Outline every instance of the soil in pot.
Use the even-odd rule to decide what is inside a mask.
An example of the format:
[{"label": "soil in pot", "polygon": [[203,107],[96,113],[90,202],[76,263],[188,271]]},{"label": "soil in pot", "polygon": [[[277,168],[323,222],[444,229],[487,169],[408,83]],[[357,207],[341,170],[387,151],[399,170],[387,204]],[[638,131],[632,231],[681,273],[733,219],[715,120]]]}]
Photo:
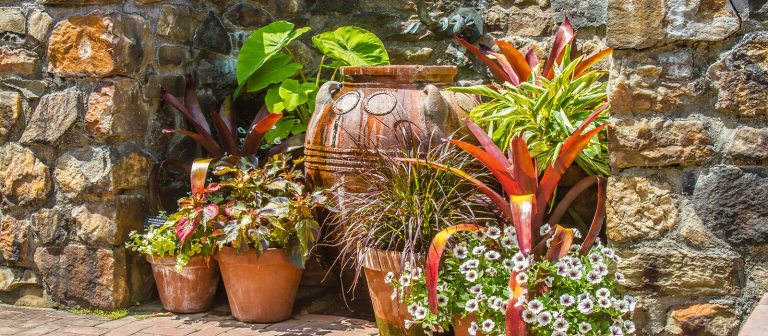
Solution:
[{"label": "soil in pot", "polygon": [[253,251],[238,254],[236,250],[230,247],[225,247],[216,253],[215,257],[218,261],[232,314],[237,321],[259,323],[270,323],[288,320],[292,315],[293,306],[303,271],[290,263],[284,249],[268,249],[259,256]]},{"label": "soil in pot", "polygon": [[197,313],[211,310],[220,276],[217,262],[212,258],[198,255],[192,257],[187,265],[182,268],[180,273],[176,269],[176,258],[172,256],[159,257],[147,254],[146,259],[151,265],[154,277],[163,308],[168,311],[175,313]]},{"label": "soil in pot", "polygon": [[361,252],[363,255],[363,267],[376,320],[380,335],[385,336],[407,336],[425,335],[424,331],[417,325],[412,325],[407,331],[404,325],[404,321],[411,318],[404,303],[400,303],[398,298],[392,299],[393,288],[384,281],[387,273],[391,272],[395,275],[394,279],[398,279],[402,270],[402,252],[388,251],[373,249],[366,249]]}]

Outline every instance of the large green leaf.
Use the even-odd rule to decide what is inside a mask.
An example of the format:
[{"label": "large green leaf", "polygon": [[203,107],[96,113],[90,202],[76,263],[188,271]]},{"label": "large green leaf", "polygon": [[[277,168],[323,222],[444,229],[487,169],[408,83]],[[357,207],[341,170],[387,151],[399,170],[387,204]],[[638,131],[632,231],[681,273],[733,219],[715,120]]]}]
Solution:
[{"label": "large green leaf", "polygon": [[247,38],[242,47],[238,58],[237,69],[237,74],[238,84],[241,85],[270,59],[273,57],[289,43],[310,29],[307,27],[294,29],[294,24],[286,21],[276,21],[255,31]]},{"label": "large green leaf", "polygon": [[337,29],[335,31],[322,33],[313,37],[313,44],[326,56],[334,59],[340,61],[342,66],[389,65],[389,57],[385,48],[381,40],[374,34],[362,28],[351,26],[345,26]]},{"label": "large green leaf", "polygon": [[279,113],[285,110],[285,107],[279,93],[280,86],[274,85],[269,88],[265,97],[265,103],[270,113]]},{"label": "large green leaf", "polygon": [[302,65],[298,63],[292,62],[292,58],[288,55],[283,53],[277,53],[270,59],[265,62],[262,67],[251,75],[247,82],[247,92],[257,92],[267,87],[271,84],[281,82],[286,79],[295,75],[302,67]]},{"label": "large green leaf", "polygon": [[293,111],[299,106],[307,102],[311,93],[317,90],[317,86],[313,83],[309,82],[305,83],[300,83],[296,80],[290,79],[285,79],[279,89],[279,95],[282,99],[284,107],[287,111]]}]

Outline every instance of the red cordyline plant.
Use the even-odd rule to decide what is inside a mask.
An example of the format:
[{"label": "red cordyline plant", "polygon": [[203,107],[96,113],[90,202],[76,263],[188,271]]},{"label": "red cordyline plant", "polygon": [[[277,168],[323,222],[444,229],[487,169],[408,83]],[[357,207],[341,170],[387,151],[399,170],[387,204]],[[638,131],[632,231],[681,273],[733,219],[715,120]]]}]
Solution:
[{"label": "red cordyline plant", "polygon": [[[470,154],[488,168],[502,188],[501,193],[465,172],[436,163],[417,159],[400,159],[406,161],[452,172],[470,182],[489,198],[504,225],[514,225],[520,250],[526,256],[530,256],[537,260],[545,259],[554,261],[566,255],[571,247],[574,237],[574,230],[556,224],[555,230],[541,233],[541,228],[548,223],[557,224],[572,201],[582,192],[597,182],[598,188],[598,201],[596,213],[587,235],[581,245],[580,254],[585,254],[594,243],[603,225],[605,208],[605,178],[594,176],[587,177],[572,187],[545,222],[548,204],[563,174],[593,137],[607,125],[601,125],[590,130],[585,129],[604,111],[605,106],[590,115],[564,142],[555,163],[548,166],[541,179],[523,136],[514,137],[506,157],[486,133],[479,126],[468,120],[464,121],[482,147],[459,140],[449,141]],[[429,249],[426,262],[426,284],[430,309],[437,314],[438,308],[437,293],[438,273],[442,255],[450,236],[458,232],[485,231],[486,227],[470,224],[463,224],[446,228],[435,236]],[[506,319],[506,335],[526,335],[526,326],[521,317],[522,305],[515,304],[529,289],[516,282],[517,271],[510,275],[509,286],[512,293],[507,306]],[[548,289],[545,285],[534,290],[544,294]],[[550,238],[552,244],[546,244]]]},{"label": "red cordyline plant", "polygon": [[[531,48],[524,55],[510,43],[502,40],[496,40],[494,44],[498,47],[499,52],[478,47],[458,37],[454,39],[487,65],[492,74],[500,80],[518,86],[529,79],[535,67],[539,65],[539,61]],[[551,80],[555,74],[554,66],[561,63],[566,53],[570,51],[575,37],[575,33],[569,20],[565,18],[555,37],[551,51],[538,75]],[[612,48],[606,48],[589,57],[582,59],[574,72],[574,78],[578,78],[587,73],[589,68],[612,53]]]}]

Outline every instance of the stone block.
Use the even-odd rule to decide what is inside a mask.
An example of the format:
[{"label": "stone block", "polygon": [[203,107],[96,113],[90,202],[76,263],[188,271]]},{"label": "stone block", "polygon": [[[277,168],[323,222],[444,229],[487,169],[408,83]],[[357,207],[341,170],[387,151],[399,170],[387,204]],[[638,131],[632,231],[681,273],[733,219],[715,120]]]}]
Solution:
[{"label": "stone block", "polygon": [[697,251],[687,250],[671,246],[660,246],[656,247],[642,247],[624,251],[620,254],[625,259],[617,265],[617,270],[625,275],[625,280],[618,283],[625,288],[635,290],[645,290],[669,296],[698,296],[739,295],[744,275],[744,261],[737,256],[725,255],[717,252]]},{"label": "stone block", "polygon": [[55,209],[40,209],[36,211],[30,217],[30,224],[34,233],[34,236],[37,240],[39,246],[47,246],[58,245],[65,241],[67,237],[67,224],[65,218],[58,209],[54,208]]},{"label": "stone block", "polygon": [[116,4],[121,3],[125,0],[43,0],[41,1],[43,4],[60,5],[101,5]]},{"label": "stone block", "polygon": [[703,303],[679,307],[675,307],[670,311],[665,328],[666,335],[675,336],[706,335],[734,335],[738,329],[739,319],[735,310],[731,307],[719,304]]},{"label": "stone block", "polygon": [[169,5],[163,5],[162,12],[157,24],[157,34],[168,39],[179,42],[190,42],[194,33],[194,25],[195,21],[188,7]]},{"label": "stone block", "polygon": [[737,130],[728,150],[727,153],[730,158],[741,160],[756,160],[761,161],[768,160],[768,129],[764,128],[742,127]]},{"label": "stone block", "polygon": [[31,265],[29,257],[31,253],[29,241],[29,223],[25,219],[7,215],[0,217],[0,260],[15,265]]},{"label": "stone block", "polygon": [[0,266],[0,292],[8,292],[16,290],[23,286],[33,285],[37,286],[41,284],[40,279],[34,271],[29,269],[15,268],[4,266]]},{"label": "stone block", "polygon": [[699,174],[696,183],[692,199],[696,213],[706,227],[714,233],[736,248],[744,248],[754,246],[765,246],[768,242],[768,208],[764,203],[768,196],[768,168],[764,167],[744,168],[729,166],[717,166]]},{"label": "stone block", "polygon": [[0,143],[3,143],[11,133],[16,122],[22,113],[23,109],[22,99],[21,95],[16,92],[10,91],[0,91]]},{"label": "stone block", "polygon": [[575,29],[586,27],[597,27],[604,26],[607,22],[606,15],[609,1],[603,0],[551,0],[550,2],[554,12],[553,19],[557,22],[562,22],[565,17],[568,17]]},{"label": "stone block", "polygon": [[191,48],[181,45],[163,45],[157,48],[157,54],[156,58],[159,66],[164,67],[179,67],[191,61],[193,57]]},{"label": "stone block", "polygon": [[618,49],[639,49],[655,45],[664,35],[663,31],[664,9],[664,1],[660,0],[614,0],[608,2],[607,12],[606,37],[608,46]]},{"label": "stone block", "polygon": [[71,214],[73,221],[74,230],[78,238],[87,245],[111,245],[118,246],[123,244],[127,239],[130,231],[140,229],[147,208],[143,198],[138,196],[119,196],[113,200],[107,201],[87,203],[73,208]]},{"label": "stone block", "polygon": [[220,20],[213,12],[209,12],[201,24],[196,29],[193,41],[193,46],[196,48],[206,50],[224,55],[229,55],[232,51],[232,45],[229,33]]},{"label": "stone block", "polygon": [[134,138],[142,138],[146,132],[147,124],[147,112],[142,102],[139,83],[134,80],[116,80],[103,83],[89,95],[87,111],[85,115],[85,125],[90,134],[99,140],[122,140]]},{"label": "stone block", "polygon": [[28,50],[6,47],[0,47],[0,76],[5,75],[14,75],[31,76],[35,74],[37,70],[37,66],[39,57],[34,53]]},{"label": "stone block", "polygon": [[79,112],[80,101],[78,88],[73,87],[62,91],[49,94],[42,97],[27,122],[26,127],[20,139],[21,143],[55,143],[76,122]]},{"label": "stone block", "polygon": [[260,4],[253,3],[249,1],[233,1],[226,7],[222,16],[225,21],[226,22],[236,27],[244,29],[257,29],[274,21],[274,16]]},{"label": "stone block", "polygon": [[609,205],[606,210],[607,214],[606,231],[608,239],[613,242],[626,243],[641,239],[651,240],[660,238],[665,232],[671,230],[678,222],[678,208],[669,183],[644,177],[627,177],[615,176],[608,179],[607,200]]},{"label": "stone block", "polygon": [[667,120],[659,118],[651,119],[624,119],[612,120],[612,126],[609,132],[609,149],[612,167],[621,168],[644,166],[658,166],[699,164],[708,161],[714,153],[714,149],[711,137],[703,122],[691,120]]},{"label": "stone block", "polygon": [[5,208],[17,206],[31,206],[45,202],[51,189],[51,180],[48,167],[37,158],[32,151],[16,143],[8,143],[0,147],[0,208]]},{"label": "stone block", "polygon": [[49,40],[48,49],[49,71],[63,77],[102,77],[120,75],[131,77],[137,76],[151,60],[153,40],[149,24],[141,16],[114,13],[112,14],[93,14],[82,16],[73,16],[56,24]]},{"label": "stone block", "polygon": [[121,248],[113,249],[88,247],[77,245],[69,245],[63,248],[39,248],[35,251],[34,260],[43,282],[49,290],[50,297],[53,301],[65,305],[81,305],[108,310],[112,310],[127,306],[130,302],[127,281],[127,272],[126,251]]},{"label": "stone block", "polygon": [[757,32],[745,35],[739,43],[731,50],[722,55],[718,61],[709,68],[708,74],[718,92],[717,101],[715,107],[720,112],[750,117],[764,116],[768,115],[768,107],[765,103],[768,98],[768,73],[764,70],[768,68],[768,32]]},{"label": "stone block", "polygon": [[26,27],[26,19],[23,12],[22,12],[21,8],[11,7],[2,7],[0,10],[0,33],[5,32],[9,32],[19,34],[25,34],[26,32],[25,25]]},{"label": "stone block", "polygon": [[127,146],[96,146],[72,150],[65,153],[57,161],[55,173],[55,179],[61,189],[69,198],[74,199],[86,198],[115,193],[121,190],[140,188],[146,186],[151,163],[147,157],[136,148]]},{"label": "stone block", "polygon": [[27,35],[31,36],[37,40],[42,42],[47,40],[48,33],[53,22],[52,17],[45,12],[37,9],[32,9],[29,14],[28,25],[28,30]]}]

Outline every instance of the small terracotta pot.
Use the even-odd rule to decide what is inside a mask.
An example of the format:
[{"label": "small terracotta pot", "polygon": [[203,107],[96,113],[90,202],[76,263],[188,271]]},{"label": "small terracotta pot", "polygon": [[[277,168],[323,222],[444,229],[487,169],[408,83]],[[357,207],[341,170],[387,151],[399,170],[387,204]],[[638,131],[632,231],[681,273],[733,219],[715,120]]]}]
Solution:
[{"label": "small terracotta pot", "polygon": [[302,270],[290,263],[284,249],[268,249],[257,256],[254,251],[238,254],[236,250],[230,247],[224,247],[214,255],[219,263],[232,314],[236,320],[244,322],[269,323],[287,320],[292,316],[292,311],[302,274]]},{"label": "small terracotta pot", "polygon": [[210,257],[198,255],[192,257],[187,265],[182,268],[181,272],[176,271],[176,258],[171,256],[162,257],[151,255],[146,255],[146,259],[151,265],[154,277],[162,305],[165,310],[176,313],[197,313],[211,310],[218,285],[220,275],[217,262]]},{"label": "small terracotta pot", "polygon": [[[471,336],[468,329],[473,321],[477,323],[477,319],[475,314],[469,314],[469,315],[462,317],[459,315],[454,316],[453,321],[453,330],[455,336]],[[486,336],[478,331],[474,336]]]},{"label": "small terracotta pot", "polygon": [[392,299],[393,288],[384,281],[387,273],[392,272],[395,276],[393,281],[398,281],[402,268],[402,259],[403,253],[399,252],[366,248],[360,251],[363,263],[363,267],[374,312],[378,329],[381,336],[426,335],[418,325],[413,325],[406,331],[404,321],[411,318],[407,310],[407,305],[399,302],[399,297]]}]

